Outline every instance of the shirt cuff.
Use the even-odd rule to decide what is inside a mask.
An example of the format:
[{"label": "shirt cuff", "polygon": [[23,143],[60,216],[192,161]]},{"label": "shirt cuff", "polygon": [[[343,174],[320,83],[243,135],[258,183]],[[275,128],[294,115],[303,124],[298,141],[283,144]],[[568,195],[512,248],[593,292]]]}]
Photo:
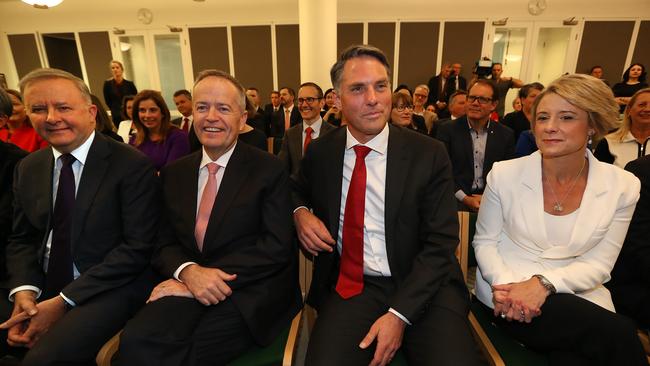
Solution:
[{"label": "shirt cuff", "polygon": [[12,302],[14,301],[14,296],[16,292],[27,290],[32,291],[36,293],[37,300],[40,296],[42,292],[38,287],[31,285],[22,285],[11,290],[8,297],[9,301]]},{"label": "shirt cuff", "polygon": [[309,210],[308,207],[304,206],[300,206],[298,207],[293,210],[293,214],[294,214],[299,210],[303,208]]},{"label": "shirt cuff", "polygon": [[399,318],[407,324],[410,325],[412,325],[410,321],[405,317],[394,309],[392,308],[390,308],[389,311],[390,312]]},{"label": "shirt cuff", "polygon": [[75,307],[76,305],[76,303],[67,297],[61,292],[59,294],[71,307]]},{"label": "shirt cuff", "polygon": [[463,190],[457,190],[454,195],[459,200],[457,201],[463,202],[464,198],[467,196],[464,192]]},{"label": "shirt cuff", "polygon": [[182,264],[178,267],[178,269],[173,273],[173,277],[180,282],[182,282],[182,281],[179,277],[180,274],[183,269],[190,265],[195,264],[197,263],[193,262],[186,262]]}]

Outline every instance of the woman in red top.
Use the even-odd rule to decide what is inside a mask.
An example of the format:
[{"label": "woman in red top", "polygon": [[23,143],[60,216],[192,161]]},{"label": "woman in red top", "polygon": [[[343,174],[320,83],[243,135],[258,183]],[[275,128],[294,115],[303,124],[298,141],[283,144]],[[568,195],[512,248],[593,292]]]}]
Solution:
[{"label": "woman in red top", "polygon": [[8,88],[7,92],[12,100],[13,108],[13,113],[9,119],[8,123],[4,127],[0,128],[0,140],[11,143],[28,152],[32,152],[42,148],[48,146],[47,142],[40,137],[33,128],[27,116],[20,92]]}]

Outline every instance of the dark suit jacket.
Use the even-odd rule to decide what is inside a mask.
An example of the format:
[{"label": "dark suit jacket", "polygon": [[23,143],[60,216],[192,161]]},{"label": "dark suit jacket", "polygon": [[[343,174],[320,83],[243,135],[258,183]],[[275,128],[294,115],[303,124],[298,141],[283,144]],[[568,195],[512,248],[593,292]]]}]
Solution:
[{"label": "dark suit jacket", "polygon": [[[455,191],[462,190],[465,194],[480,193],[483,192],[472,192],[472,185],[474,178],[474,172],[473,167],[474,163],[472,142],[466,117],[462,117],[451,122],[440,125],[437,132],[437,138],[446,145],[452,165],[455,184]],[[515,144],[513,131],[509,128],[499,123],[490,122],[483,165],[483,175],[484,181],[491,169],[494,162],[510,159],[514,157],[514,148]]]},{"label": "dark suit jacket", "polygon": [[450,97],[455,91],[459,90],[463,90],[467,91],[467,83],[466,79],[462,76],[458,76],[459,80],[459,84],[458,89],[456,89],[455,80],[456,76],[450,76],[447,81],[445,85],[445,92],[444,99],[445,97],[445,102],[448,103]]},{"label": "dark suit jacket", "polygon": [[[645,314],[645,320],[649,319],[648,309],[639,307],[650,299],[650,156],[646,156],[630,162],[626,165],[625,169],[635,174],[641,180],[641,194],[631,221],[623,247],[612,272],[612,280],[605,285],[612,291],[612,295],[617,312],[623,310],[625,314],[634,317],[638,314]],[[647,328],[650,324],[645,324]]]},{"label": "dark suit jacket", "polygon": [[13,178],[15,165],[23,158],[27,155],[27,152],[12,144],[0,141],[0,234],[0,281],[6,277],[6,269],[5,250],[8,238],[11,231],[13,215],[12,203],[13,197]]},{"label": "dark suit jacket", "polygon": [[[441,143],[422,134],[403,128],[389,125],[385,191],[385,231],[387,255],[392,276],[397,288],[388,306],[393,308],[412,322],[417,322],[428,306],[434,303],[460,310],[467,302],[467,293],[458,263],[454,256],[458,241],[458,222],[449,160]],[[302,162],[299,175],[293,179],[293,195],[294,207],[303,206],[312,208],[315,215],[321,219],[333,237],[338,238],[343,163],[347,128],[340,128],[311,143]],[[340,261],[338,251],[331,253],[321,252],[314,260],[314,272],[308,302],[317,308],[333,290],[338,276]],[[455,297],[437,296],[446,285],[454,288]]]},{"label": "dark suit jacket", "polygon": [[267,344],[286,328],[302,304],[297,271],[297,248],[292,240],[292,216],[288,177],[281,161],[275,157],[245,143],[239,142],[236,146],[224,174],[205,235],[203,252],[199,252],[194,236],[197,202],[198,175],[202,152],[197,152],[176,161],[163,169],[161,175],[163,190],[163,221],[158,238],[159,246],[152,262],[155,269],[165,276],[171,278],[180,265],[191,261],[203,266],[221,269],[228,273],[237,274],[237,279],[228,283],[233,292],[230,298],[241,313],[252,334],[260,344]]},{"label": "dark suit jacket", "polygon": [[[303,154],[302,133],[302,122],[290,128],[286,133],[283,139],[280,151],[278,156],[286,165],[291,176],[292,175],[297,174]],[[321,127],[319,138],[331,131],[337,128],[323,120]]]},{"label": "dark suit jacket", "polygon": [[[73,260],[81,275],[62,290],[65,295],[79,305],[96,296],[129,283],[148,267],[158,224],[158,184],[155,171],[147,157],[132,147],[96,133],[89,151],[77,191],[72,222],[71,244]],[[22,160],[16,168],[14,183],[14,229],[7,247],[7,268],[10,275],[7,288],[11,289],[21,285],[34,285],[43,289],[45,275],[42,268],[43,255],[51,225],[51,217],[53,209],[52,194],[52,174],[54,163],[51,147],[33,153]]]},{"label": "dark suit jacket", "polygon": [[258,108],[253,115],[249,115],[247,120],[247,124],[261,131],[266,135],[268,135],[268,130],[267,119],[264,111],[262,108]]},{"label": "dark suit jacket", "polygon": [[[189,128],[188,132],[188,136],[190,148],[190,152],[194,152],[200,150],[202,146],[194,130],[194,126],[192,124],[191,128]],[[183,117],[179,117],[172,120],[171,123],[175,125],[180,128]]]},{"label": "dark suit jacket", "polygon": [[441,101],[445,102],[447,99],[445,96],[445,90],[441,84],[443,77],[439,74],[430,78],[428,82],[428,86],[430,91],[427,100],[427,104],[431,104],[436,105],[436,102]]},{"label": "dark suit jacket", "polygon": [[267,136],[270,136],[270,128],[272,117],[274,113],[273,105],[270,103],[264,106],[263,114],[264,120],[265,132]]},{"label": "dark suit jacket", "polygon": [[[273,153],[277,155],[281,149],[282,141],[285,133],[284,120],[284,109],[282,106],[278,111],[273,113],[271,118],[270,129],[270,133],[268,136],[274,138],[273,143]],[[302,118],[299,111],[297,106],[294,106],[291,112],[290,117],[290,127],[294,126],[302,122]]]}]

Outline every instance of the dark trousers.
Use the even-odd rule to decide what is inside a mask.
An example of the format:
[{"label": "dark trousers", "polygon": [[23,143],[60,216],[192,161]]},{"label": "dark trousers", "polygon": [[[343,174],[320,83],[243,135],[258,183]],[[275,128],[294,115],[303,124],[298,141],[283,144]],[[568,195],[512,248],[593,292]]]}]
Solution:
[{"label": "dark trousers", "polygon": [[119,353],[116,360],[117,365],[157,366],[224,365],[244,352],[254,344],[254,340],[240,313],[231,300],[227,299],[217,305],[205,306],[194,299],[179,297],[164,297],[145,306],[126,326],[121,336]]},{"label": "dark trousers", "polygon": [[610,289],[615,306],[618,313],[628,316],[636,321],[639,327],[645,329],[650,329],[650,286],[640,281],[635,283],[628,283],[612,285],[607,287]]},{"label": "dark trousers", "polygon": [[[151,291],[154,281],[152,272],[148,270],[131,283],[97,296],[84,303],[73,308],[54,324],[26,354],[22,362],[23,366],[74,365],[95,365],[95,358],[100,348],[123,327],[127,320],[133,316],[144,303]],[[13,303],[10,304],[8,316],[13,308]],[[5,295],[0,301],[8,301]],[[6,333],[3,342],[6,343]]]},{"label": "dark trousers", "polygon": [[[395,291],[395,286],[389,278],[364,277],[364,289],[361,294],[346,300],[342,299],[336,292],[332,292],[323,305],[319,308],[318,317],[310,337],[305,366],[319,365],[368,365],[375,353],[376,341],[364,351],[357,346],[365,336],[374,322],[388,311],[390,297]],[[457,286],[442,285],[435,298],[421,317],[406,327],[401,348],[407,359],[409,365],[480,365],[479,354],[471,332],[467,317],[468,311],[467,294]]]},{"label": "dark trousers", "polygon": [[[542,315],[533,319],[532,323],[509,322],[499,317],[495,317],[496,324],[526,346],[547,354],[551,365],[565,365],[569,366],[586,365],[648,365],[644,351],[636,333],[636,328],[633,322],[625,317],[605,309],[587,300],[571,294],[557,294],[548,297],[541,309]],[[487,311],[493,311],[486,306]]]}]

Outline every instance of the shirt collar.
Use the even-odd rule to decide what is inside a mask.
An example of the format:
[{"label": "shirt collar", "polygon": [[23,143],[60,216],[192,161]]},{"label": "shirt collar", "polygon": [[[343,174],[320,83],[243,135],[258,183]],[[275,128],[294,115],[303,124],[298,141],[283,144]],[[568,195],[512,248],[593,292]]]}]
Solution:
[{"label": "shirt collar", "polygon": [[382,155],[386,154],[388,145],[388,141],[389,131],[388,123],[386,123],[382,131],[365,144],[360,143],[355,139],[347,128],[346,129],[347,138],[346,143],[346,150],[352,149],[354,146],[359,145],[367,146],[368,147]]},{"label": "shirt collar", "polygon": [[313,131],[319,133],[322,125],[322,119],[320,116],[315,122],[310,125],[308,125],[303,119],[303,124],[302,129],[304,133],[306,129],[306,128],[311,127]]},{"label": "shirt collar", "polygon": [[[75,149],[70,153],[73,157],[83,165],[84,165],[87,158],[88,153],[94,139],[95,135],[95,131],[92,131],[91,135],[87,138],[85,142]],[[55,162],[63,153],[59,151],[53,146],[52,151]]]},{"label": "shirt collar", "polygon": [[215,161],[212,160],[206,152],[204,146],[202,149],[202,159],[199,168],[199,170],[204,168],[207,164],[211,163],[215,163],[221,167],[226,168],[229,161],[233,153],[235,147],[237,143],[237,140],[233,145],[228,151],[223,154]]},{"label": "shirt collar", "polygon": [[[491,121],[489,118],[488,121],[483,130],[484,131],[478,131],[476,132],[481,133],[489,130],[491,122]],[[467,121],[467,122],[469,130],[474,130],[474,129],[471,124],[468,118]]]},{"label": "shirt collar", "polygon": [[283,112],[286,110],[290,111],[288,112],[291,113],[294,107],[294,105],[289,105],[291,106],[287,107],[282,106]]}]

